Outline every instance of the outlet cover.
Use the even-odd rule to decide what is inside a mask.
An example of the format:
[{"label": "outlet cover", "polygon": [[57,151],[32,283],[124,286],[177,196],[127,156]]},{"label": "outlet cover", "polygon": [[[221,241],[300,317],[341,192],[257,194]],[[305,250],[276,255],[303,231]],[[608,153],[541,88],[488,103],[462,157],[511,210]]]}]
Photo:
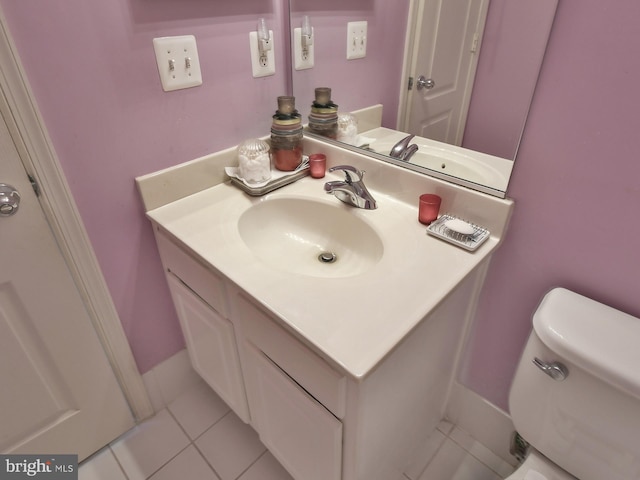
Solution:
[{"label": "outlet cover", "polygon": [[367,21],[358,21],[356,22],[348,22],[347,29],[347,59],[354,59],[363,58],[366,56],[367,36]]},{"label": "outlet cover", "polygon": [[202,77],[197,49],[196,40],[193,35],[188,35],[184,36],[162,37],[153,39],[153,43],[157,62],[158,69],[164,91],[170,91],[198,86],[202,84]]},{"label": "outlet cover", "polygon": [[250,31],[250,50],[253,78],[275,75],[275,59],[274,48],[275,50],[273,32],[269,29],[269,42],[271,47],[264,56],[261,56],[258,46],[258,37],[256,31]]},{"label": "outlet cover", "polygon": [[[302,42],[302,28],[294,28],[294,66],[295,70],[311,69],[314,65],[314,44],[308,45],[306,55],[303,51]],[[313,34],[313,27],[312,30],[312,37],[315,41]]]}]

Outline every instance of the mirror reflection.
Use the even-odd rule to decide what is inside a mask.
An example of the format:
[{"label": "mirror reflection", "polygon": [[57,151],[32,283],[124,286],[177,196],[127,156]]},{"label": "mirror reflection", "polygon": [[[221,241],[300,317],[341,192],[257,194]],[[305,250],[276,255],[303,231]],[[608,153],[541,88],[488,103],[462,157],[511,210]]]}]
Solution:
[{"label": "mirror reflection", "polygon": [[[355,144],[383,155],[386,160],[460,183],[486,185],[493,195],[504,196],[542,61],[558,0],[400,0],[393,2],[382,0],[290,0],[290,8],[293,93],[305,122],[308,118],[316,86],[332,87],[332,98],[341,113],[366,110],[375,105],[383,105],[379,123],[358,123],[359,137]],[[494,184],[486,175],[468,174],[476,166],[464,168],[465,156],[471,163],[492,157],[492,161],[505,163],[506,177]],[[417,151],[407,160],[390,157],[391,148],[407,134],[416,135],[409,145],[417,145]],[[312,58],[296,56],[305,37],[296,37],[304,25],[312,34]],[[459,163],[455,172],[450,161],[442,170],[443,161],[434,166],[426,160],[437,160],[456,152]],[[354,35],[359,49],[364,49],[355,58],[347,59]],[[351,22],[356,22],[356,28],[349,37]],[[361,22],[366,22],[365,33],[358,29]]]}]

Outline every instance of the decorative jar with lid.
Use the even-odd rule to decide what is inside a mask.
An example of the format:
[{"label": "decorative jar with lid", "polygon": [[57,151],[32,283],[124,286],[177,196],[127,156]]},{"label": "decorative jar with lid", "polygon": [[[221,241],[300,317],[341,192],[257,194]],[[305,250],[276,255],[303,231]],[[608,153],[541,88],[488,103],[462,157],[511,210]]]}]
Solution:
[{"label": "decorative jar with lid", "polygon": [[273,121],[271,129],[271,152],[273,163],[275,168],[282,171],[293,171],[300,165],[302,158],[302,148],[303,128],[301,122],[301,116],[295,108],[295,97],[289,96],[280,96],[278,99],[278,109],[273,116]]},{"label": "decorative jar with lid", "polygon": [[309,115],[309,122],[308,127],[310,132],[330,138],[336,139],[338,131],[338,106],[331,99],[331,88],[325,87],[319,87],[315,89],[315,99],[311,107],[311,111]]}]

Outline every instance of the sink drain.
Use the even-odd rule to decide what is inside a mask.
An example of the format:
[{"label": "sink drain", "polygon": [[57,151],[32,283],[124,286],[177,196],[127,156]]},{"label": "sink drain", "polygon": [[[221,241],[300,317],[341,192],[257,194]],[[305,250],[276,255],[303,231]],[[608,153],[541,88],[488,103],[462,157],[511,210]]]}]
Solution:
[{"label": "sink drain", "polygon": [[337,256],[335,253],[331,252],[323,252],[318,256],[318,260],[323,263],[333,263],[337,260]]}]

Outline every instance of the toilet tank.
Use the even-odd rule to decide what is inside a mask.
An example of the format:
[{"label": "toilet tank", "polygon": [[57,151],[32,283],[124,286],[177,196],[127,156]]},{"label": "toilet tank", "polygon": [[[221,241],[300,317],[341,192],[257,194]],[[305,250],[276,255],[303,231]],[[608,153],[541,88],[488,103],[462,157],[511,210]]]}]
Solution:
[{"label": "toilet tank", "polygon": [[[552,461],[581,480],[640,480],[640,319],[631,316],[565,289],[558,288],[547,293],[533,317],[533,329],[519,363],[509,397],[510,412],[517,431],[535,448]],[[561,362],[569,373],[564,380],[553,378],[533,362],[536,358],[545,363]]]}]

